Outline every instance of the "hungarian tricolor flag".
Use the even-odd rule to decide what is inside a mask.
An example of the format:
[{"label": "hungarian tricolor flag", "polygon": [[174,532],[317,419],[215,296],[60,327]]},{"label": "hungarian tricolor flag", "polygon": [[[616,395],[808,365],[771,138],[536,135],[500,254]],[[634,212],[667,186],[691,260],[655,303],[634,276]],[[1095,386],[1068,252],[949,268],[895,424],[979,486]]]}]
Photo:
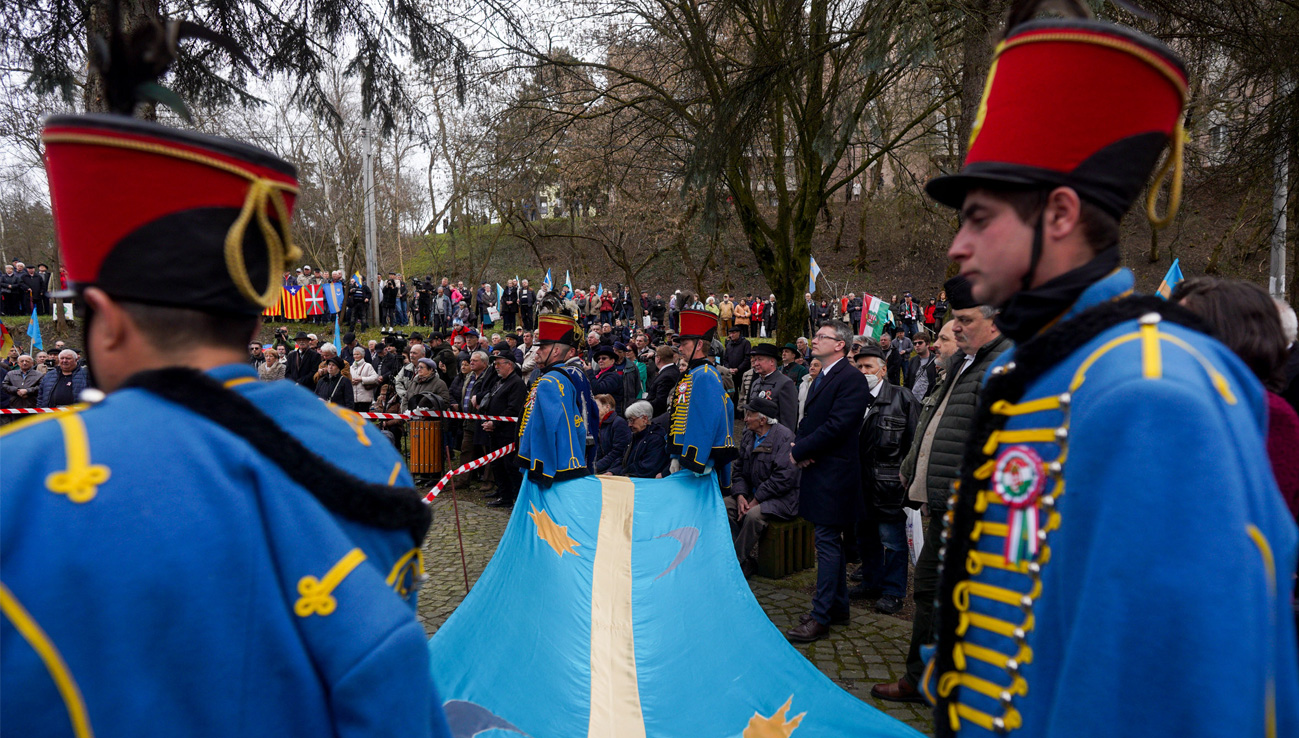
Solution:
[{"label": "hungarian tricolor flag", "polygon": [[860,334],[878,340],[888,319],[890,305],[874,295],[865,295],[864,308],[861,321]]},{"label": "hungarian tricolor flag", "polygon": [[305,301],[306,287],[295,286],[284,286],[280,301],[280,307],[283,317],[289,320],[304,320],[307,315],[307,309]]},{"label": "hungarian tricolor flag", "polygon": [[301,288],[301,291],[306,308],[306,314],[310,316],[326,315],[324,291],[320,285],[316,284],[309,284]]}]

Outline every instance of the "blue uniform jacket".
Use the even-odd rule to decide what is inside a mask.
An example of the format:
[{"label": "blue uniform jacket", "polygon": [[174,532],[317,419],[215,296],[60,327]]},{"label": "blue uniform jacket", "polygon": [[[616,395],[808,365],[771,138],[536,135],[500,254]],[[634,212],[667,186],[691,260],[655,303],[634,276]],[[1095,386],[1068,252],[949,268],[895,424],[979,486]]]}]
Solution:
[{"label": "blue uniform jacket", "polygon": [[[82,735],[113,736],[448,736],[430,673],[424,631],[415,617],[415,585],[423,570],[419,543],[408,530],[381,530],[337,515],[244,440],[215,423],[143,389],[122,389],[93,407],[42,416],[3,432],[5,479],[0,497],[0,600],[0,705],[6,734],[28,736]],[[259,383],[251,366],[222,366],[208,374],[245,398],[317,454],[367,483],[412,486],[411,476],[380,432],[349,410],[327,405],[290,381]]]},{"label": "blue uniform jacket", "polygon": [[543,369],[532,385],[524,409],[519,431],[518,452],[519,464],[525,468],[530,479],[541,484],[592,474],[593,459],[588,457],[588,444],[593,444],[598,431],[599,413],[594,401],[586,375],[579,367],[562,364],[556,364]]},{"label": "blue uniform jacket", "polygon": [[733,438],[734,406],[726,392],[717,369],[704,359],[694,361],[687,374],[678,382],[674,395],[668,443],[668,453],[679,460],[682,468],[698,474],[705,473],[710,466],[716,469],[720,486],[724,492],[730,489],[730,462],[738,455]]},{"label": "blue uniform jacket", "polygon": [[[954,624],[953,669],[938,675],[931,660],[923,686],[930,698],[946,698],[938,729],[966,735],[992,735],[1002,727],[1012,736],[1065,738],[1103,735],[1115,738],[1299,735],[1299,687],[1291,596],[1296,553],[1296,528],[1276,488],[1264,446],[1266,423],[1262,387],[1230,350],[1201,334],[1150,314],[1107,329],[1029,384],[1020,401],[992,403],[990,412],[1009,419],[983,446],[989,460],[974,471],[974,525],[964,560],[944,559],[943,567],[963,567],[970,575],[939,603],[940,632]],[[1132,290],[1132,273],[1121,269],[1088,289],[1066,318]],[[990,371],[1010,377],[1016,352],[1008,350]]]}]

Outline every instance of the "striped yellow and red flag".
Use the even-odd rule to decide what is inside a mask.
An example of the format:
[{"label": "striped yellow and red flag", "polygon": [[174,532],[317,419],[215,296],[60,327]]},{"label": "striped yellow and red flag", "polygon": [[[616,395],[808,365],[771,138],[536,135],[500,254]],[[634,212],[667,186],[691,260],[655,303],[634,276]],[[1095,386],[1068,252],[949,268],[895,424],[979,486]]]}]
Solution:
[{"label": "striped yellow and red flag", "polygon": [[283,287],[280,303],[281,314],[287,319],[301,321],[307,317],[307,309],[305,301],[306,292],[303,288],[295,285]]},{"label": "striped yellow and red flag", "polygon": [[264,310],[262,314],[265,317],[276,317],[281,315],[281,300],[278,296],[274,304]]}]

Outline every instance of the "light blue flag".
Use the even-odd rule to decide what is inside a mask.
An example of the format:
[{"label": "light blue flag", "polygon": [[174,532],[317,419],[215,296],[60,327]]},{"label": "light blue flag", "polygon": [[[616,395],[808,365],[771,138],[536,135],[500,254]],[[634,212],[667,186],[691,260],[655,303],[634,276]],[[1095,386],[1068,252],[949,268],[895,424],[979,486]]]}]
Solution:
[{"label": "light blue flag", "polygon": [[501,285],[498,283],[495,284],[496,290],[496,308],[499,312],[502,308],[502,297],[503,291]]},{"label": "light blue flag", "polygon": [[551,275],[551,271],[548,267],[544,281],[544,285],[548,291],[553,287],[553,284]]},{"label": "light blue flag", "polygon": [[1172,293],[1176,288],[1180,282],[1185,281],[1179,263],[1181,259],[1175,259],[1173,263],[1158,287],[1157,294],[1166,300],[1170,298]]},{"label": "light blue flag", "polygon": [[602,282],[598,285],[597,297],[602,297],[603,293],[603,289]]},{"label": "light blue flag", "polygon": [[544,490],[525,478],[507,527],[489,564],[461,604],[428,642],[433,674],[452,725],[490,725],[498,735],[569,736],[736,738],[743,736],[817,736],[821,738],[920,738],[920,733],[838,687],[783,637],[751,593],[737,559],[715,473],[676,474],[660,479],[589,476],[556,482]]},{"label": "light blue flag", "polygon": [[338,315],[336,313],[335,318],[334,345],[339,350],[341,355],[343,344],[341,339]]},{"label": "light blue flag", "polygon": [[37,309],[34,305],[27,330],[27,334],[32,340],[32,345],[34,349],[43,350],[43,342],[39,326],[39,318]]},{"label": "light blue flag", "polygon": [[815,293],[817,288],[816,283],[817,278],[820,274],[821,270],[814,257],[810,257],[810,264],[809,280],[808,293]]},{"label": "light blue flag", "polygon": [[572,287],[571,283],[571,279],[568,270],[566,270],[565,281],[564,286],[571,292]]}]

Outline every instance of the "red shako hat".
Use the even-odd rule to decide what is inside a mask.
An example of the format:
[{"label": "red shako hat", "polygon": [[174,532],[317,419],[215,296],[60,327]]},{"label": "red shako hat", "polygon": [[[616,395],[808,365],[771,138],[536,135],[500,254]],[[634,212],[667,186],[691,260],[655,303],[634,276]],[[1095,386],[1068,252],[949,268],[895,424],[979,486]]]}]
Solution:
[{"label": "red shako hat", "polygon": [[555,343],[576,347],[578,342],[578,330],[576,322],[570,315],[555,313],[539,314],[537,330],[535,336],[535,342],[540,345]]},{"label": "red shako hat", "polygon": [[1173,150],[1160,171],[1159,180],[1174,166],[1167,215],[1158,217],[1153,206],[1159,183],[1152,187],[1148,203],[1148,217],[1159,226],[1171,221],[1180,198],[1181,160],[1184,133],[1181,121],[1187,97],[1187,75],[1181,60],[1163,44],[1134,30],[1111,23],[1084,19],[1049,19],[1024,22],[1011,30],[995,51],[972,132],[966,162],[959,174],[936,177],[925,186],[930,197],[943,204],[960,209],[969,189],[1051,189],[1063,185],[1120,219],[1145,185],[1161,152],[1170,141]]},{"label": "red shako hat", "polygon": [[51,116],[44,125],[45,159],[56,231],[72,288],[99,287],[116,299],[236,315],[256,315],[279,298],[282,271],[302,255],[291,239],[291,213],[298,190],[295,168],[273,154],[238,141],[179,130],[117,115]]},{"label": "red shako hat", "polygon": [[709,341],[713,340],[717,332],[719,324],[718,316],[706,310],[698,309],[686,309],[679,312],[679,338],[705,339]]}]

